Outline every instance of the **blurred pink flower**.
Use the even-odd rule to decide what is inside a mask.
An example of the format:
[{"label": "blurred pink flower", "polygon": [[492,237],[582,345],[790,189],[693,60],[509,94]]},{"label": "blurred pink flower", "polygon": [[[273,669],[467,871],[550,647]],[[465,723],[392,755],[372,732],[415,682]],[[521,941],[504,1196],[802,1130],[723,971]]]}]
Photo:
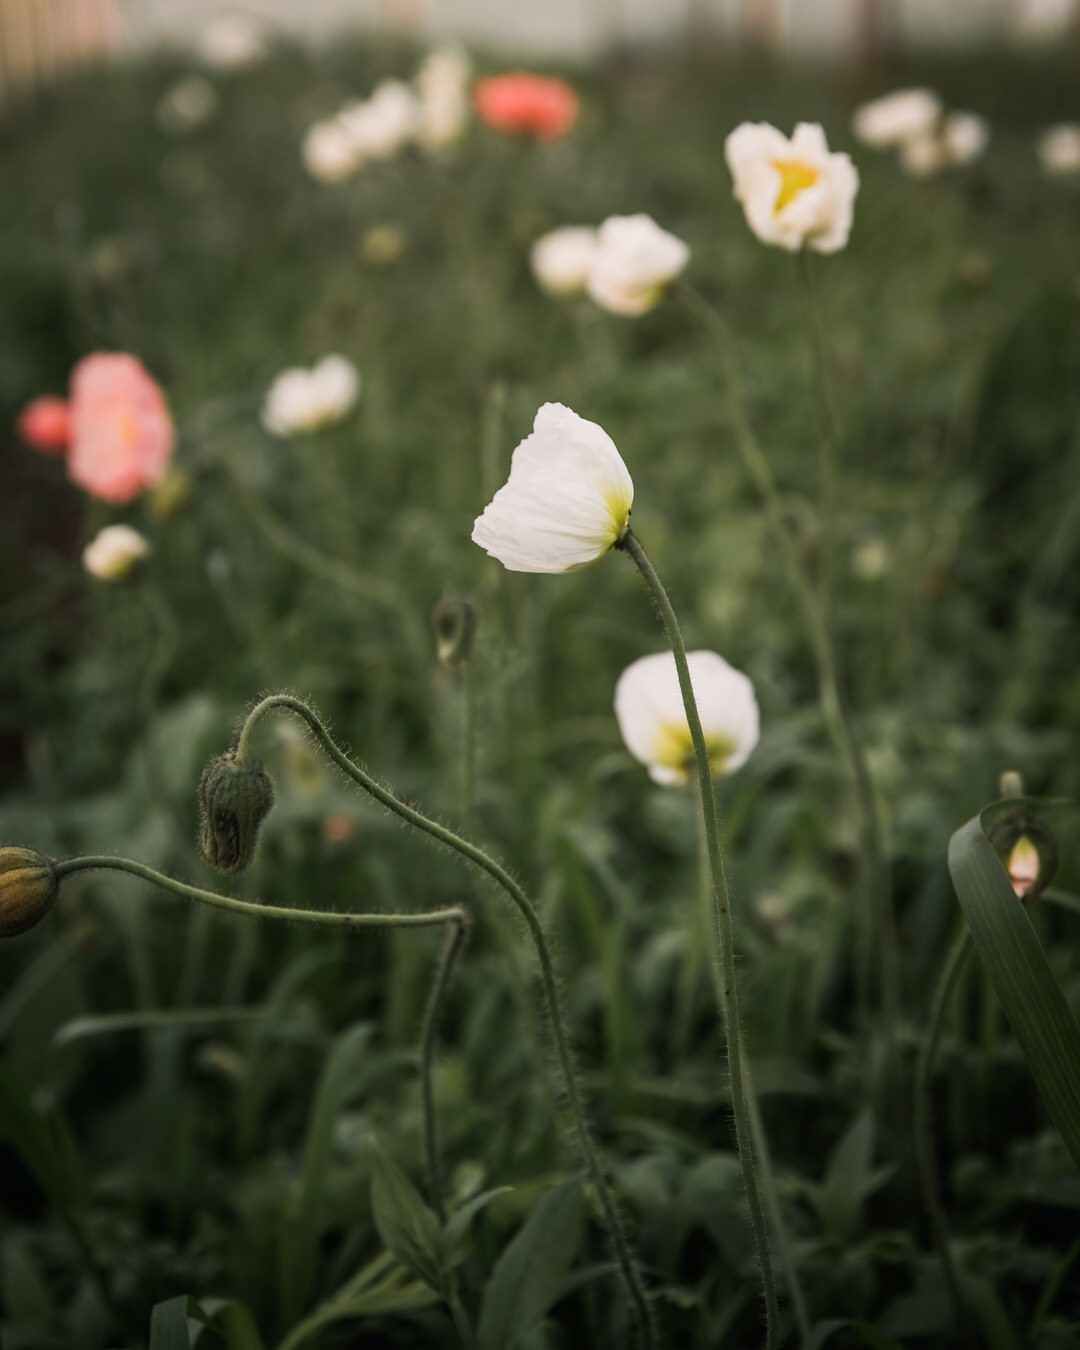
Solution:
[{"label": "blurred pink flower", "polygon": [[25,408],[17,422],[17,430],[20,437],[26,444],[46,454],[61,455],[67,451],[70,437],[70,412],[68,402],[56,396],[47,396],[36,399]]},{"label": "blurred pink flower", "polygon": [[501,131],[530,134],[540,139],[554,139],[566,134],[574,124],[579,110],[579,99],[570,85],[560,79],[524,73],[512,73],[479,80],[474,91],[474,105],[479,116],[492,127]]},{"label": "blurred pink flower", "polygon": [[99,499],[117,503],[128,502],[159,480],[167,470],[175,439],[173,423],[160,387],[135,357],[120,353],[91,353],[76,366],[71,378],[71,436],[68,463],[71,480]]}]

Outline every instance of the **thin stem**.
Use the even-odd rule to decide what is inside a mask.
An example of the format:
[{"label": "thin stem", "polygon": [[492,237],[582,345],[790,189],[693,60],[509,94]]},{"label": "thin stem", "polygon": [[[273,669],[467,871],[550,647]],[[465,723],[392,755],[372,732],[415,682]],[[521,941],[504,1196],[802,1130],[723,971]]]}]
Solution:
[{"label": "thin stem", "polygon": [[778,1309],[766,1221],[754,1155],[750,1110],[744,1072],[738,1008],[731,904],[724,872],[720,832],[713,790],[709,755],[691,683],[684,640],[673,606],[657,574],[634,533],[629,527],[615,546],[627,552],[637,566],[660,609],[675,661],[684,707],[694,749],[717,928],[720,983],[717,989],[720,1014],[726,1042],[731,1093],[738,1154],[749,1207],[751,1228],[760,1266],[766,1309],[766,1343],[770,1350],[778,1344]]},{"label": "thin stem", "polygon": [[914,1133],[917,1165],[923,1199],[942,1266],[947,1291],[953,1306],[956,1330],[964,1342],[970,1341],[970,1327],[957,1268],[952,1254],[948,1218],[941,1195],[934,1148],[933,1087],[934,1064],[947,1012],[958,978],[970,949],[970,931],[964,923],[960,928],[946,957],[933,994],[926,1033],[916,1063],[914,1090]]},{"label": "thin stem", "polygon": [[461,817],[462,829],[465,834],[471,833],[475,787],[476,741],[476,686],[473,660],[470,655],[461,664],[461,693],[462,707],[461,730]]},{"label": "thin stem", "polygon": [[532,902],[514,879],[484,851],[397,798],[340,749],[311,708],[301,700],[285,693],[266,697],[253,707],[243,726],[236,754],[241,763],[246,757],[252,731],[260,717],[274,709],[290,711],[305,721],[328,756],[354,783],[402,819],[467,858],[493,879],[516,907],[529,931],[538,959],[541,982],[561,1077],[586,1167],[602,1209],[619,1268],[631,1303],[643,1346],[651,1350],[656,1341],[646,1292],[589,1130],[574,1069],[559,998],[553,963],[543,928]]},{"label": "thin stem", "polygon": [[435,1042],[445,994],[455,965],[464,943],[467,932],[466,925],[462,922],[449,925],[443,950],[435,970],[425,1010],[420,1042],[420,1080],[425,1148],[425,1164],[430,1203],[441,1223],[445,1224],[447,1215],[443,1191],[443,1177],[438,1142],[437,1119],[435,1110],[432,1073]]},{"label": "thin stem", "polygon": [[819,507],[821,519],[821,564],[819,582],[820,602],[826,616],[830,615],[836,544],[838,453],[835,419],[831,403],[826,368],[824,337],[809,255],[804,248],[793,256],[809,334],[819,429]]}]

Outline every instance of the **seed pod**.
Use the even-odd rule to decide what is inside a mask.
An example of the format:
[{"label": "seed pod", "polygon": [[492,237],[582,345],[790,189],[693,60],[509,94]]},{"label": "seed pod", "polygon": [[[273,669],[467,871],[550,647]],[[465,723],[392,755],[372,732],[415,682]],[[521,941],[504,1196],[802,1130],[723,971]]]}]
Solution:
[{"label": "seed pod", "polygon": [[436,651],[438,659],[444,667],[451,668],[471,658],[477,623],[477,612],[475,606],[465,600],[445,600],[438,603],[432,611],[432,621],[436,636]]},{"label": "seed pod", "polygon": [[225,873],[234,874],[245,870],[253,858],[261,825],[273,806],[274,790],[271,778],[259,763],[241,763],[233,752],[211,761],[203,772],[199,789],[201,816],[200,846],[210,865]]},{"label": "seed pod", "polygon": [[34,927],[50,910],[58,895],[59,883],[54,863],[50,859],[34,850],[19,846],[0,846],[0,938],[17,936]]}]

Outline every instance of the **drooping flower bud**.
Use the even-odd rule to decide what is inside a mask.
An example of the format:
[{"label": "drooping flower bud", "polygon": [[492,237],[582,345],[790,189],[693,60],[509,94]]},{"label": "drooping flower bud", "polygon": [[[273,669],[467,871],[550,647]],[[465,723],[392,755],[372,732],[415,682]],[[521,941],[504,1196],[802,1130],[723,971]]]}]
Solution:
[{"label": "drooping flower bud", "polygon": [[471,658],[477,623],[477,614],[475,606],[465,600],[445,600],[438,603],[432,611],[432,621],[436,637],[436,650],[438,659],[444,667],[452,668]]},{"label": "drooping flower bud", "polygon": [[54,863],[50,859],[34,850],[19,845],[0,846],[0,938],[14,937],[31,929],[49,912],[58,895],[59,884]]},{"label": "drooping flower bud", "polygon": [[274,792],[272,780],[260,764],[239,761],[234,751],[210,761],[203,773],[199,789],[201,816],[200,846],[207,861],[221,872],[232,874],[245,870],[253,858],[261,825],[273,806]]}]

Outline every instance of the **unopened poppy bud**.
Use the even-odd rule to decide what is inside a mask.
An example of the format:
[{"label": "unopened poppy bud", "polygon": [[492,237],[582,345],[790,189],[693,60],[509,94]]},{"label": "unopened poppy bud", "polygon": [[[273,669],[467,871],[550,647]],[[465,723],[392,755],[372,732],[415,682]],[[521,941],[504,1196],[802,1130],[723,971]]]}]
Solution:
[{"label": "unopened poppy bud", "polygon": [[48,913],[57,897],[59,884],[54,863],[50,859],[34,850],[19,846],[0,846],[0,938],[14,937],[31,929]]},{"label": "unopened poppy bud", "polygon": [[1026,905],[1036,898],[1052,881],[1057,869],[1059,854],[1056,838],[1047,824],[1027,810],[1007,812],[989,831],[988,836],[1005,868],[1017,897]]},{"label": "unopened poppy bud", "polygon": [[477,623],[477,611],[471,603],[463,600],[444,600],[437,604],[432,613],[432,620],[435,631],[437,656],[443,666],[451,668],[471,658]]},{"label": "unopened poppy bud", "polygon": [[199,795],[201,811],[201,849],[208,862],[220,871],[232,874],[245,870],[253,859],[261,825],[273,806],[274,790],[271,778],[259,764],[240,762],[232,752],[211,761],[204,771],[200,782]]}]

